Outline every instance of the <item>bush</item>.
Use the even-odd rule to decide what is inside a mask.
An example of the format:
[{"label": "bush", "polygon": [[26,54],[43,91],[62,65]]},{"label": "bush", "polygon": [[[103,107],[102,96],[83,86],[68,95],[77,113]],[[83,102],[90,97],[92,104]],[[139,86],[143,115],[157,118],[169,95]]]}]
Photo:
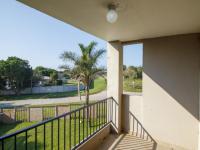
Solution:
[{"label": "bush", "polygon": [[56,83],[56,85],[63,85],[63,81],[61,80],[57,80]]}]

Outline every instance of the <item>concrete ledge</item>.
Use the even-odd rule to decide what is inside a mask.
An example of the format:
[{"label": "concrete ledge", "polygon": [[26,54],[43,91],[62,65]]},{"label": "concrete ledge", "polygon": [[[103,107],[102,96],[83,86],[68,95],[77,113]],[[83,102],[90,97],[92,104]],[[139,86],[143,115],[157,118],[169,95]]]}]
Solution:
[{"label": "concrete ledge", "polygon": [[135,92],[123,92],[123,95],[128,96],[143,96],[143,93]]},{"label": "concrete ledge", "polygon": [[79,147],[76,149],[81,150],[92,150],[98,148],[99,145],[102,144],[103,140],[110,134],[111,128],[111,124],[109,124],[106,126],[97,133],[91,137],[88,141],[84,143]]}]

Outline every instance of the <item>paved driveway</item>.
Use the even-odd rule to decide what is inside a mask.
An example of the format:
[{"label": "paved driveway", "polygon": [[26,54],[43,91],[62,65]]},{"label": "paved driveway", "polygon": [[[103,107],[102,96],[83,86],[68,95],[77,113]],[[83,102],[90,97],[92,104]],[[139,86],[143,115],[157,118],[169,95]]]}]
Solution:
[{"label": "paved driveway", "polygon": [[[74,97],[57,98],[41,99],[30,99],[24,100],[8,101],[0,101],[0,106],[4,105],[8,106],[12,106],[27,105],[35,105],[48,104],[65,103],[76,102],[80,102],[80,100],[78,96],[76,96]],[[95,101],[103,99],[107,97],[107,92],[105,91],[92,95],[90,95],[90,100],[95,100]],[[85,96],[82,96],[82,101],[85,101]]]}]

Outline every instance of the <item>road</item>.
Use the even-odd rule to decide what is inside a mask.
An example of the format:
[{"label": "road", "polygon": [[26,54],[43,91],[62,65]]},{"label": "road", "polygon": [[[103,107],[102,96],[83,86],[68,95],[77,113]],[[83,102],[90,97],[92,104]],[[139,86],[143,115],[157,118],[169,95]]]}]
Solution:
[{"label": "road", "polygon": [[[13,106],[30,105],[35,105],[52,104],[66,103],[77,102],[81,102],[78,96],[74,96],[74,97],[56,98],[42,99],[31,99],[23,100],[7,101],[0,101],[0,105],[1,107],[4,106]],[[93,101],[101,100],[107,97],[107,95],[106,91],[102,91],[102,92],[92,95],[90,95],[90,100],[95,100]],[[85,96],[82,96],[82,101],[85,101]]]}]

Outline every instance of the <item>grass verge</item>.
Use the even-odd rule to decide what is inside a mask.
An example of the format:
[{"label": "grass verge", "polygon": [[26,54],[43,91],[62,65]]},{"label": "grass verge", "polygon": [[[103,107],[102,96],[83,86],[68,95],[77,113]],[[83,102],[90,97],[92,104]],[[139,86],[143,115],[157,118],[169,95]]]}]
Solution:
[{"label": "grass verge", "polygon": [[140,92],[138,93],[142,92],[142,80],[140,79],[133,80],[131,79],[125,79],[123,82],[123,90],[127,92]]}]

